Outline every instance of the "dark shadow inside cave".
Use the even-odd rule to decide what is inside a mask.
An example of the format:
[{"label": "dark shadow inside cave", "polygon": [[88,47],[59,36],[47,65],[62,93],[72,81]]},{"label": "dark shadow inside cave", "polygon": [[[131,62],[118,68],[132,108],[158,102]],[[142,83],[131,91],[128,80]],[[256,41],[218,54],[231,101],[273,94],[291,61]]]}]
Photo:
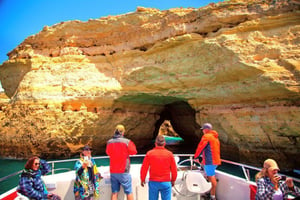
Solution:
[{"label": "dark shadow inside cave", "polygon": [[196,147],[201,137],[200,125],[196,123],[195,115],[196,111],[185,101],[178,101],[165,105],[163,110],[160,115],[160,117],[155,124],[155,129],[153,133],[153,139],[158,135],[160,127],[165,121],[165,120],[169,120],[174,130],[183,140],[183,142],[177,145],[167,146],[168,149],[172,150],[173,153],[194,153]]}]

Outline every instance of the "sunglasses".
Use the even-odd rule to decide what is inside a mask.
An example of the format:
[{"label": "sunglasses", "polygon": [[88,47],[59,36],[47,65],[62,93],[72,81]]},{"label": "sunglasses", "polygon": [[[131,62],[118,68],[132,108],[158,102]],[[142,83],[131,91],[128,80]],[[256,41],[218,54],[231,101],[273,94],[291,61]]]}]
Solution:
[{"label": "sunglasses", "polygon": [[34,163],[35,166],[39,166],[41,164],[39,163]]}]

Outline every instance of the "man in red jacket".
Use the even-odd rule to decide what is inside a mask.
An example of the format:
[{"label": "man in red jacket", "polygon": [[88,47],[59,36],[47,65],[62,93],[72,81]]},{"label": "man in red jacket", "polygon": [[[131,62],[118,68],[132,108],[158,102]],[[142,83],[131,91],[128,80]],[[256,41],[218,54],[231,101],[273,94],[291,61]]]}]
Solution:
[{"label": "man in red jacket", "polygon": [[161,193],[161,200],[171,200],[172,185],[173,187],[177,176],[177,168],[173,154],[169,150],[165,149],[165,143],[166,145],[165,139],[162,135],[158,135],[155,142],[155,146],[152,150],[148,151],[143,161],[140,174],[141,182],[141,186],[144,186],[146,175],[150,166],[150,176],[148,185],[149,187],[149,200],[158,200],[159,192]]},{"label": "man in red jacket", "polygon": [[220,153],[220,143],[218,137],[218,133],[214,130],[212,130],[212,125],[209,123],[205,123],[201,128],[204,134],[201,139],[201,140],[198,145],[197,149],[194,156],[195,159],[198,159],[201,154],[203,154],[202,161],[203,166],[204,164],[204,169],[209,180],[212,184],[212,187],[210,193],[211,197],[211,200],[215,200],[216,199],[215,195],[217,182],[215,176],[215,171],[217,167],[217,166],[221,164]]},{"label": "man in red jacket", "polygon": [[135,155],[137,152],[135,144],[130,140],[124,137],[125,129],[123,125],[117,125],[113,138],[108,141],[106,148],[106,153],[110,158],[110,167],[111,185],[112,193],[111,200],[117,200],[118,194],[121,184],[123,188],[128,200],[133,200],[132,187],[132,180],[131,176],[129,172],[130,166],[130,160],[129,155]]}]

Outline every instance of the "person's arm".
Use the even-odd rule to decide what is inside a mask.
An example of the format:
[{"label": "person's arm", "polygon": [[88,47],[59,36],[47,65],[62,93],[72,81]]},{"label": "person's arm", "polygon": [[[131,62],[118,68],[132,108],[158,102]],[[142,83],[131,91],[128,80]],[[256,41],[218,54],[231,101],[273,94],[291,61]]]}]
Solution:
[{"label": "person's arm", "polygon": [[171,162],[171,183],[173,187],[177,178],[177,166],[173,155],[172,153]]},{"label": "person's arm", "polygon": [[287,176],[286,181],[282,182],[283,189],[285,192],[289,192],[296,196],[300,196],[300,189],[296,186],[294,185],[293,180],[293,179],[288,177]]},{"label": "person's arm", "polygon": [[195,153],[194,156],[195,159],[199,157],[205,147],[208,143],[208,141],[206,137],[205,136],[204,134],[202,138],[201,139],[201,140],[198,145]]},{"label": "person's arm", "polygon": [[129,155],[133,155],[137,154],[137,152],[135,144],[131,141],[129,141],[128,145],[128,149]]},{"label": "person's arm", "polygon": [[81,185],[80,180],[81,178],[80,177],[83,172],[84,168],[82,166],[82,162],[79,160],[77,160],[74,166],[74,168],[76,176],[73,187],[73,191],[75,196],[79,196],[80,189]]},{"label": "person's arm", "polygon": [[144,186],[145,182],[145,180],[149,167],[149,162],[147,154],[144,159],[141,167],[140,176],[141,182],[141,186]]},{"label": "person's arm", "polygon": [[95,160],[91,157],[91,160],[90,158],[92,166],[96,166],[97,167]]},{"label": "person's arm", "polygon": [[80,176],[81,176],[82,172],[83,172],[84,168],[81,161],[78,160],[75,164],[74,169],[75,170],[77,175]]},{"label": "person's arm", "polygon": [[[292,190],[294,195],[299,196],[300,196],[300,191],[299,187],[298,187],[294,185],[292,188],[290,188],[288,189]],[[292,189],[293,187],[293,191]]]},{"label": "person's arm", "polygon": [[47,194],[46,194],[42,191],[35,190],[33,186],[33,179],[29,177],[25,176],[23,177],[21,177],[19,184],[19,188],[22,194],[30,198],[31,199],[47,199]]},{"label": "person's arm", "polygon": [[106,146],[106,153],[109,157],[110,155],[110,148],[108,143]]},{"label": "person's arm", "polygon": [[44,175],[51,171],[51,166],[44,160],[40,159],[40,168],[39,168],[41,172],[42,175]]}]

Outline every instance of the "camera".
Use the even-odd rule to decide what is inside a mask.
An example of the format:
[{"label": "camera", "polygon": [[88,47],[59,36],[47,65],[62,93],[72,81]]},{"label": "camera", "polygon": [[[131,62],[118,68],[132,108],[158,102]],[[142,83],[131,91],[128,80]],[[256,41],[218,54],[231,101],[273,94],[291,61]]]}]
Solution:
[{"label": "camera", "polygon": [[89,157],[88,156],[84,156],[84,161],[89,161]]},{"label": "camera", "polygon": [[91,167],[91,161],[89,157],[88,156],[84,156],[84,162],[87,162],[88,163],[88,167]]},{"label": "camera", "polygon": [[286,176],[284,174],[282,177],[281,175],[281,180],[284,181],[286,180]]}]

